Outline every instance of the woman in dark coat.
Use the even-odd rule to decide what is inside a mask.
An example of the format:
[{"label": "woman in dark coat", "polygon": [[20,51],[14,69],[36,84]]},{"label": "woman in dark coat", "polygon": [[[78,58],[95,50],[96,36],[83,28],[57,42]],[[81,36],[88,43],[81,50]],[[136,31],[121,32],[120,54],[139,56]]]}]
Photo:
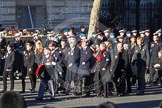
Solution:
[{"label": "woman in dark coat", "polygon": [[[101,43],[100,46],[100,50],[97,57],[98,69],[95,74],[94,78],[95,84],[98,83],[96,87],[95,88],[97,95],[98,96],[102,96],[106,97],[109,95],[107,94],[109,89],[108,86],[108,82],[110,77],[109,75],[111,74],[108,74],[110,66],[110,56],[108,52],[106,50],[106,45],[105,43]],[[101,83],[102,85],[101,87],[100,85]],[[99,87],[98,85],[99,84]]]},{"label": "woman in dark coat", "polygon": [[13,70],[15,58],[15,54],[13,50],[13,46],[12,45],[8,45],[7,47],[7,51],[4,57],[5,58],[5,62],[3,76],[3,91],[1,92],[5,92],[7,89],[7,77],[9,74],[11,82],[11,86],[10,90],[13,90],[14,88],[14,71]]},{"label": "woman in dark coat", "polygon": [[41,41],[39,39],[38,42],[37,40],[35,44],[34,55],[34,61],[33,70],[32,70],[34,74],[33,75],[33,80],[34,84],[32,89],[31,87],[31,91],[35,92],[34,91],[33,89],[35,89],[36,85],[35,81],[36,83],[36,79],[35,74],[36,70],[41,63],[42,65],[42,60],[43,56],[42,58],[43,54],[43,46]]},{"label": "woman in dark coat", "polygon": [[35,92],[36,82],[36,78],[35,71],[33,71],[34,69],[34,60],[35,56],[34,55],[34,51],[32,51],[32,45],[30,43],[26,43],[26,51],[24,53],[24,71],[26,74],[25,74],[24,75],[22,79],[22,92],[25,92],[25,76],[26,76],[27,73],[29,75],[31,86],[31,92]]},{"label": "woman in dark coat", "polygon": [[[42,63],[42,60],[43,48],[42,42],[39,40],[35,43],[35,51],[34,49],[35,57],[35,68],[36,68]],[[35,70],[36,70],[36,69],[35,69]]]}]

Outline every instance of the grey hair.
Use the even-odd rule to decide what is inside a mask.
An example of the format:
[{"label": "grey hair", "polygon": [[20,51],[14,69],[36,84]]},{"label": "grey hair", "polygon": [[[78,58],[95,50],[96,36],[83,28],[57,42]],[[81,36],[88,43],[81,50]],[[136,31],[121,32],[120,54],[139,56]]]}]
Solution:
[{"label": "grey hair", "polygon": [[74,38],[73,38],[69,40],[69,43],[72,44],[77,44],[77,40]]}]

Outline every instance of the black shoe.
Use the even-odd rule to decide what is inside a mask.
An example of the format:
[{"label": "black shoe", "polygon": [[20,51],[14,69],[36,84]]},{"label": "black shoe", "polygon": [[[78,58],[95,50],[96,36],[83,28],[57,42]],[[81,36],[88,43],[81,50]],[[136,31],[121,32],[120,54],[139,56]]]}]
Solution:
[{"label": "black shoe", "polygon": [[144,93],[139,93],[141,92],[137,93],[135,94],[137,95],[144,95]]},{"label": "black shoe", "polygon": [[103,95],[101,94],[97,94],[96,98],[97,97],[103,97]]},{"label": "black shoe", "polygon": [[108,93],[109,96],[113,96],[113,93],[111,92]]},{"label": "black shoe", "polygon": [[35,92],[34,88],[32,91],[31,89],[31,93],[35,93]]},{"label": "black shoe", "polygon": [[82,95],[82,92],[78,92],[80,93],[77,93],[77,95]]},{"label": "black shoe", "polygon": [[125,96],[125,93],[120,93],[118,96],[120,97]]},{"label": "black shoe", "polygon": [[114,91],[113,96],[118,96],[118,94],[119,93],[115,92]]},{"label": "black shoe", "polygon": [[36,99],[34,100],[43,101],[43,98],[41,98],[37,97],[38,98],[34,98]]},{"label": "black shoe", "polygon": [[108,95],[105,95],[102,97],[107,98],[108,98]]},{"label": "black shoe", "polygon": [[0,93],[2,93],[6,92],[6,90],[2,90]]},{"label": "black shoe", "polygon": [[14,91],[14,89],[10,89],[10,91]]},{"label": "black shoe", "polygon": [[86,97],[90,97],[90,94],[89,93],[84,96]]},{"label": "black shoe", "polygon": [[139,90],[140,88],[138,86],[136,90]]},{"label": "black shoe", "polygon": [[127,93],[132,93],[132,90],[127,90]]},{"label": "black shoe", "polygon": [[161,89],[162,88],[162,84],[160,84]]},{"label": "black shoe", "polygon": [[65,95],[69,95],[69,92],[65,92]]},{"label": "black shoe", "polygon": [[97,97],[101,97],[98,93],[96,96]]},{"label": "black shoe", "polygon": [[53,96],[52,95],[50,99],[52,100],[55,100],[55,97]]},{"label": "black shoe", "polygon": [[154,83],[150,83],[150,86],[153,87],[154,85]]},{"label": "black shoe", "polygon": [[21,91],[19,92],[21,93],[25,93],[25,91],[23,90]]},{"label": "black shoe", "polygon": [[82,95],[82,93],[73,92],[75,93],[72,93],[76,96]]}]

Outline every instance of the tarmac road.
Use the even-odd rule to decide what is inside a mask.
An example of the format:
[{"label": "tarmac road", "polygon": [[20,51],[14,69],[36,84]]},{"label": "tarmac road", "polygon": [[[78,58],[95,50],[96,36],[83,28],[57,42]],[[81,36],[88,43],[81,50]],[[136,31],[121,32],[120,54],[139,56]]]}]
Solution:
[{"label": "tarmac road", "polygon": [[[95,96],[94,92],[91,97],[85,97],[70,95],[64,96],[66,95],[62,94],[57,95],[55,100],[51,100],[48,93],[45,93],[45,97],[43,101],[36,101],[35,98],[37,95],[37,93],[31,93],[29,92],[30,86],[29,80],[27,79],[26,89],[27,91],[26,93],[22,94],[24,96],[27,103],[28,108],[42,108],[45,106],[53,107],[58,108],[94,108],[99,104],[104,102],[109,101],[113,102],[117,104],[119,108],[159,108],[160,103],[162,99],[162,88],[158,87],[153,87],[155,88],[149,87],[147,87],[146,92],[146,94],[142,96],[136,96],[135,93],[135,87],[132,93],[128,96],[120,97],[113,97],[105,98],[95,97]],[[15,83],[15,91],[21,91],[21,80],[16,80]],[[37,81],[37,86],[36,90],[38,91],[39,85],[39,81]],[[0,90],[2,90],[2,81],[0,81]],[[8,89],[10,86],[10,84],[8,84]]]}]

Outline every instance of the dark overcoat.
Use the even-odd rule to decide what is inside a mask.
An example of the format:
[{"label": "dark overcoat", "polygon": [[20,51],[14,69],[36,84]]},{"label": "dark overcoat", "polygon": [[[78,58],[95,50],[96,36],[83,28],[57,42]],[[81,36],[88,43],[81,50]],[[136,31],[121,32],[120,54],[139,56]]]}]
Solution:
[{"label": "dark overcoat", "polygon": [[[66,82],[67,81],[77,80],[78,76],[78,69],[80,61],[80,49],[77,47],[76,47],[73,49],[69,48],[68,52],[66,56],[67,66],[66,78]],[[67,65],[71,64],[73,65],[70,67]]]},{"label": "dark overcoat", "polygon": [[[102,61],[100,62],[97,61],[98,65],[95,66],[98,66],[99,70],[98,68],[97,70],[94,77],[94,81],[99,81],[100,80],[104,82],[106,82],[110,80],[111,79],[110,70],[109,72],[111,60],[110,54],[106,51],[105,51],[102,56]],[[106,68],[106,70],[101,70],[104,68]]]},{"label": "dark overcoat", "polygon": [[[80,61],[79,69],[78,72],[79,76],[89,76],[90,74],[90,66],[92,55],[92,50],[88,47],[85,49],[82,48],[81,50]],[[81,64],[84,62],[85,62],[85,64]]]}]

